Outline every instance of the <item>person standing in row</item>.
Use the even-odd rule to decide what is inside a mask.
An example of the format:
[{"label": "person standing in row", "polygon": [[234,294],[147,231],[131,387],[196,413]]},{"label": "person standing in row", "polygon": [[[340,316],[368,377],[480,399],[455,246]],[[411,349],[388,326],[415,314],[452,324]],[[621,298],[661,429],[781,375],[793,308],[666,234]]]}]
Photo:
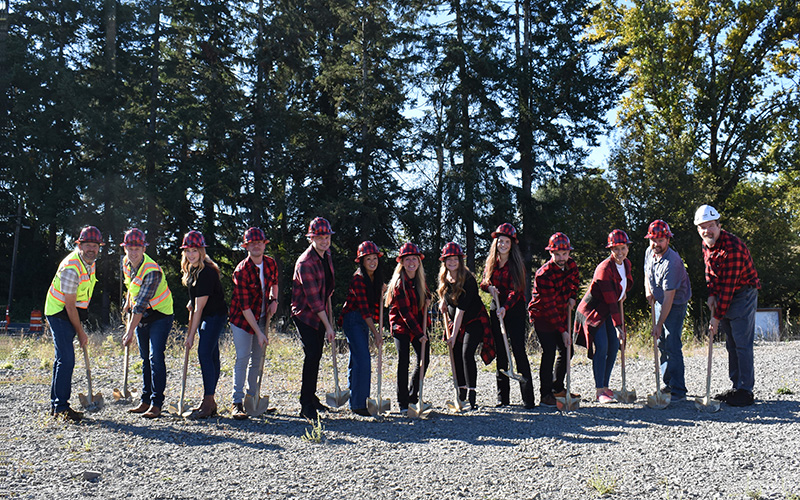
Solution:
[{"label": "person standing in row", "polygon": [[[384,305],[389,309],[390,327],[398,354],[397,369],[397,399],[401,414],[406,414],[410,403],[418,404],[419,378],[419,370],[420,360],[424,360],[424,372],[428,368],[430,357],[430,345],[425,328],[423,328],[424,312],[430,305],[429,295],[421,262],[424,257],[416,245],[410,242],[403,244],[396,259],[397,265],[389,283]],[[409,385],[410,348],[413,347],[417,357],[416,367]],[[424,353],[422,347],[422,339],[426,339]],[[428,318],[428,325],[432,321]]]},{"label": "person standing in row", "polygon": [[[541,404],[545,406],[556,406],[556,397],[565,397],[566,393],[564,382],[567,365],[567,347],[572,341],[569,333],[567,312],[575,308],[579,283],[579,273],[577,264],[570,256],[570,252],[573,248],[567,235],[558,231],[550,237],[548,245],[545,249],[550,252],[551,258],[548,262],[538,269],[534,276],[531,301],[528,306],[529,315],[542,347],[540,374],[541,390]],[[556,351],[558,351],[558,358],[556,363]]]},{"label": "person standing in row", "polygon": [[123,338],[123,345],[130,345],[136,335],[142,362],[143,383],[140,404],[136,407],[129,409],[130,413],[141,414],[146,418],[157,418],[161,415],[166,385],[166,372],[165,354],[167,339],[173,323],[173,298],[162,270],[158,264],[144,252],[147,243],[143,232],[135,227],[125,233],[123,244],[124,252],[123,267],[127,296],[123,314],[129,314],[126,333]]},{"label": "person standing in row", "polygon": [[580,333],[576,341],[580,345],[587,347],[589,358],[593,359],[593,369],[596,391],[596,401],[605,404],[615,402],[613,393],[609,388],[610,377],[621,342],[626,342],[622,313],[619,304],[625,300],[627,291],[631,289],[633,282],[631,274],[631,263],[627,258],[630,240],[625,232],[615,228],[608,236],[607,247],[611,253],[610,257],[601,262],[596,268],[589,288],[578,306],[575,322],[575,327]]},{"label": "person standing in row", "polygon": [[382,332],[378,332],[376,325],[379,319],[379,308],[384,286],[383,274],[380,259],[383,255],[373,241],[364,241],[359,245],[355,261],[359,267],[353,274],[339,321],[349,342],[350,354],[348,378],[350,390],[350,407],[353,412],[362,416],[370,416],[366,403],[370,392],[371,374],[371,360],[369,346],[369,334],[373,335],[377,349],[382,349],[383,343]]},{"label": "person standing in row", "polygon": [[62,260],[48,290],[45,305],[45,315],[53,337],[55,356],[50,398],[51,405],[50,413],[58,418],[78,422],[82,419],[84,413],[73,410],[69,404],[71,393],[71,383],[75,360],[73,340],[77,334],[80,347],[86,346],[89,340],[81,322],[88,320],[88,308],[97,279],[95,275],[95,261],[98,256],[100,247],[104,244],[100,231],[95,226],[86,226],[81,230],[76,247],[69,255]]},{"label": "person standing in row", "polygon": [[[265,349],[268,342],[267,318],[277,311],[278,283],[278,271],[276,261],[265,254],[265,246],[269,241],[262,230],[256,227],[250,227],[244,232],[242,246],[248,251],[248,257],[239,262],[232,275],[234,285],[229,316],[236,354],[236,361],[234,367],[233,402],[231,410],[232,416],[235,420],[246,420],[248,416],[244,409],[245,392],[254,398],[257,387],[257,380],[260,369],[264,362]],[[245,378],[248,384],[245,388]]]},{"label": "person standing in row", "polygon": [[182,274],[182,283],[188,288],[189,300],[187,307],[189,314],[189,325],[185,342],[186,349],[191,349],[194,343],[195,335],[199,334],[198,357],[202,373],[204,393],[202,402],[198,408],[194,408],[189,418],[194,419],[205,419],[218,413],[215,395],[221,367],[220,360],[219,339],[227,320],[227,308],[221,283],[219,267],[207,254],[204,236],[198,231],[190,231],[183,237],[181,266]]},{"label": "person standing in row", "polygon": [[714,397],[732,406],[748,406],[754,404],[754,352],[755,318],[760,281],[749,250],[743,241],[734,235],[720,228],[719,213],[710,205],[703,205],[696,211],[694,222],[701,238],[707,288],[709,295],[707,303],[712,315],[708,333],[713,336],[719,331],[725,332],[729,364],[729,377],[732,383],[731,389]]},{"label": "person standing in row", "polygon": [[320,216],[310,222],[306,236],[311,244],[298,258],[294,267],[291,312],[303,346],[304,354],[300,400],[301,407],[300,416],[312,420],[317,419],[317,411],[327,411],[327,407],[320,402],[316,394],[319,367],[325,340],[334,343],[335,335],[331,321],[331,299],[334,289],[334,272],[330,248],[333,231],[329,222]]},{"label": "person standing in row", "polygon": [[443,247],[440,258],[441,264],[438,279],[438,294],[440,298],[440,308],[442,315],[446,313],[451,323],[450,337],[445,339],[453,352],[459,400],[468,401],[471,410],[477,409],[476,397],[477,371],[475,352],[482,341],[484,346],[483,352],[489,354],[483,356],[484,362],[490,362],[494,358],[493,339],[488,315],[479,295],[477,281],[465,264],[463,250],[456,242],[450,242]]},{"label": "person standing in row", "polygon": [[655,322],[652,333],[659,346],[661,361],[660,366],[667,366],[663,372],[664,392],[671,394],[671,401],[675,402],[685,399],[687,390],[685,382],[681,335],[683,323],[686,315],[688,303],[692,295],[689,277],[681,257],[669,245],[673,235],[667,223],[662,220],[654,220],[649,226],[645,238],[650,240],[650,244],[645,253],[644,270],[644,282],[646,299],[655,312]]},{"label": "person standing in row", "polygon": [[[535,401],[530,366],[526,351],[526,327],[524,298],[525,278],[525,270],[514,226],[508,223],[503,223],[491,234],[493,239],[484,268],[484,275],[480,286],[482,290],[493,295],[497,294],[500,304],[499,310],[492,300],[490,319],[495,345],[504,347],[499,320],[503,320],[505,325],[511,350],[521,378],[520,387],[523,404],[526,409],[535,407]],[[497,407],[509,406],[510,381],[502,372],[508,369],[508,361],[506,349],[502,347],[497,349],[496,375],[497,389]]]}]

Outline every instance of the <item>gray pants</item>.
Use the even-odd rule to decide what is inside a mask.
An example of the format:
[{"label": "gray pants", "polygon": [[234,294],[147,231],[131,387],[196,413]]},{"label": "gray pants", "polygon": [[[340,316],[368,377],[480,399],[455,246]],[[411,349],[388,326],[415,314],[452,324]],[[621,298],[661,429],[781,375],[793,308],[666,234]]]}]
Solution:
[{"label": "gray pants", "polygon": [[[256,386],[260,367],[263,365],[265,352],[258,343],[257,336],[232,324],[231,325],[236,354],[236,361],[234,367],[233,403],[242,403],[245,396],[245,378],[247,378],[247,386],[246,391],[248,395],[255,396]],[[265,320],[263,319],[258,322],[260,327],[263,331],[265,327]]]},{"label": "gray pants", "polygon": [[754,349],[755,315],[757,307],[758,290],[754,288],[745,288],[736,292],[724,318],[720,322],[720,330],[726,334],[726,346],[729,362],[729,377],[735,389],[744,389],[752,392],[754,385]]}]

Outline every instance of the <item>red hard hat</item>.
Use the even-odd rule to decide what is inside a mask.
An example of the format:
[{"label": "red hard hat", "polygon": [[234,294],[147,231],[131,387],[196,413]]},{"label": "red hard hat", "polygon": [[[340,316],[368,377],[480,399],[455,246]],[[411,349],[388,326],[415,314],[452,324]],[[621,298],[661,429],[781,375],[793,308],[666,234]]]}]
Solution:
[{"label": "red hard hat", "polygon": [[104,245],[104,244],[101,232],[94,226],[85,226],[81,231],[77,242],[95,243],[100,245]]},{"label": "red hard hat", "polygon": [[124,247],[127,246],[147,246],[148,244],[145,240],[145,235],[140,229],[136,228],[132,228],[125,233],[123,242],[119,245]]},{"label": "red hard hat", "polygon": [[610,248],[614,246],[625,244],[630,244],[631,242],[626,233],[622,230],[618,229],[614,229],[608,236],[606,248]]},{"label": "red hard hat", "polygon": [[254,227],[249,227],[245,232],[243,236],[243,241],[241,245],[243,247],[252,242],[260,241],[264,241],[265,244],[269,243],[269,241],[266,237],[264,232],[260,228]]},{"label": "red hard hat", "polygon": [[205,248],[206,244],[203,235],[199,231],[193,230],[186,233],[183,239],[182,244],[180,248]]},{"label": "red hard hat", "polygon": [[673,234],[670,229],[668,224],[664,221],[659,219],[651,222],[648,228],[648,232],[645,237],[646,239],[665,238],[672,238]]},{"label": "red hard hat", "polygon": [[310,222],[308,230],[306,237],[335,234],[333,233],[330,223],[324,218],[320,217],[316,217]]},{"label": "red hard hat", "polygon": [[379,249],[377,245],[371,241],[363,241],[359,246],[357,250],[357,255],[354,262],[360,262],[360,259],[368,255],[377,254],[379,258],[384,255]]},{"label": "red hard hat", "polygon": [[419,256],[421,260],[424,259],[424,256],[419,249],[419,247],[413,243],[407,242],[401,246],[398,256],[396,258],[396,262],[401,262],[403,257],[413,255]]},{"label": "red hard hat", "polygon": [[439,260],[444,261],[447,257],[454,256],[462,257],[465,255],[460,245],[454,242],[448,242],[443,248]]},{"label": "red hard hat", "polygon": [[567,235],[561,232],[556,232],[550,237],[548,245],[544,250],[553,251],[574,250]]},{"label": "red hard hat", "polygon": [[509,223],[503,223],[493,232],[491,234],[492,238],[496,238],[499,236],[506,236],[513,240],[516,243],[518,243],[517,232],[513,225]]}]

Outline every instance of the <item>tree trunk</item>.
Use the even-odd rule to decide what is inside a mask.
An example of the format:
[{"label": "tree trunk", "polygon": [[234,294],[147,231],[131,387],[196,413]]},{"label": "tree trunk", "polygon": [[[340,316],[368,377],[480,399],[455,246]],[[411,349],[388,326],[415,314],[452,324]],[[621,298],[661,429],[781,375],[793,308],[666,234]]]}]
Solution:
[{"label": "tree trunk", "polygon": [[[530,283],[532,256],[533,225],[532,184],[534,166],[533,149],[533,126],[531,108],[531,79],[530,56],[531,32],[530,0],[521,0],[523,11],[523,35],[522,46],[517,42],[518,108],[518,118],[517,127],[519,155],[519,167],[521,175],[521,189],[518,199],[522,220],[520,247],[525,265],[526,283]],[[519,6],[520,0],[517,1],[517,26],[519,27]],[[516,29],[516,36],[519,41],[519,29]]]},{"label": "tree trunk", "polygon": [[466,53],[464,46],[464,21],[460,1],[455,1],[457,39],[458,45],[460,94],[459,98],[461,107],[460,122],[462,165],[462,179],[464,190],[464,199],[462,217],[465,231],[467,266],[471,269],[475,269],[475,260],[476,240],[474,223],[475,219],[475,205],[474,192],[477,179],[473,171],[471,130],[470,129],[469,98]]}]

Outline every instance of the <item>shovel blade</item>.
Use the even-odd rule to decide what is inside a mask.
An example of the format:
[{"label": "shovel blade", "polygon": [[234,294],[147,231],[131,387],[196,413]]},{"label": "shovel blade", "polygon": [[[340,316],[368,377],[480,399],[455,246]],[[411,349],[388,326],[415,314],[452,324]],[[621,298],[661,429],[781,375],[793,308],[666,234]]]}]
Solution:
[{"label": "shovel blade", "polygon": [[373,416],[379,415],[385,412],[388,412],[390,408],[390,399],[381,399],[380,404],[379,404],[377,399],[368,398],[367,403],[367,408],[370,414]]},{"label": "shovel blade", "polygon": [[326,402],[328,406],[337,408],[342,406],[349,401],[350,395],[350,390],[340,390],[329,393],[326,394]]},{"label": "shovel blade", "polygon": [[113,391],[112,395],[114,400],[117,401],[118,401],[121,399],[123,399],[123,395],[121,391],[119,389],[115,388]]},{"label": "shovel blade", "polygon": [[658,392],[647,397],[647,406],[654,409],[664,409],[670,404],[671,396],[668,394]]},{"label": "shovel blade", "polygon": [[408,411],[408,416],[412,418],[425,418],[431,413],[432,409],[432,405],[430,403],[412,404],[409,404]]},{"label": "shovel blade", "polygon": [[636,401],[637,397],[635,390],[627,391],[629,390],[622,390],[620,391],[614,391],[614,397],[618,402],[625,403],[632,403]]},{"label": "shovel blade", "polygon": [[244,407],[247,414],[254,417],[259,416],[265,413],[270,412],[269,396],[262,396],[257,402],[255,398],[251,398],[245,399],[244,403]]},{"label": "shovel blade", "polygon": [[90,402],[88,398],[83,393],[79,393],[78,395],[81,406],[85,409],[89,407],[91,403]]},{"label": "shovel blade", "polygon": [[564,412],[577,410],[580,406],[580,400],[569,396],[561,398],[561,397],[556,398],[556,405],[558,410]]},{"label": "shovel blade", "polygon": [[514,372],[512,372],[508,370],[501,370],[501,373],[510,379],[521,381],[523,380],[522,376]]},{"label": "shovel blade", "polygon": [[458,413],[463,412],[466,407],[466,403],[460,399],[456,399],[455,402],[451,401],[446,401],[446,405],[449,411]]},{"label": "shovel blade", "polygon": [[720,410],[720,402],[714,400],[710,398],[703,397],[699,397],[695,399],[695,407],[700,411],[710,413],[714,413]]}]

